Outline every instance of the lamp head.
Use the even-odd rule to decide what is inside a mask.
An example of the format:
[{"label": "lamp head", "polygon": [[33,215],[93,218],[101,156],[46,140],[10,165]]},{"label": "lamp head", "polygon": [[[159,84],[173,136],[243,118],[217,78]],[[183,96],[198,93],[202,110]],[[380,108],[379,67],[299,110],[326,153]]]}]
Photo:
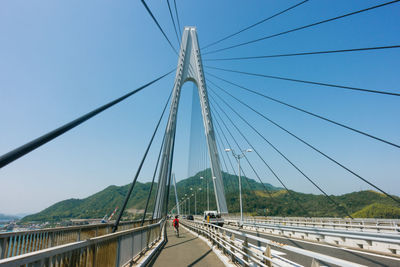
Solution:
[{"label": "lamp head", "polygon": [[226,148],[225,151],[226,152],[230,152],[232,150],[230,148]]},{"label": "lamp head", "polygon": [[250,149],[247,149],[246,152],[252,152],[254,150]]}]

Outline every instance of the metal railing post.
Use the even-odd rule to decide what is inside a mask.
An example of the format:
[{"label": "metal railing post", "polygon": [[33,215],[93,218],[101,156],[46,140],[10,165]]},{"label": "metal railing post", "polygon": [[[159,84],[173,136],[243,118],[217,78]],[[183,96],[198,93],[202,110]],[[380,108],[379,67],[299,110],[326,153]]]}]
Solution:
[{"label": "metal railing post", "polygon": [[315,261],[314,257],[312,260],[311,267],[320,267],[320,265],[316,259]]},{"label": "metal railing post", "polygon": [[3,238],[2,242],[0,242],[0,259],[6,258],[5,257],[6,247],[7,243],[6,242],[7,238]]},{"label": "metal railing post", "polygon": [[232,262],[233,262],[237,261],[235,259],[235,248],[234,250],[235,242],[235,235],[236,234],[232,233],[230,239],[230,244],[232,245],[231,252],[232,250],[231,258]]},{"label": "metal railing post", "polygon": [[[263,255],[269,258],[271,258],[271,249],[269,245],[267,243],[266,248],[263,254],[265,254]],[[272,261],[265,259],[264,262],[267,266],[272,267]]]},{"label": "metal railing post", "polygon": [[[224,241],[228,241],[227,238],[226,231],[225,228],[222,234],[222,238]],[[226,254],[227,254],[227,251],[224,245],[223,248],[223,253]]]},{"label": "metal railing post", "polygon": [[243,260],[247,262],[249,261],[248,252],[249,252],[248,249],[248,238],[246,237],[245,236],[242,249],[245,254],[243,256]]}]

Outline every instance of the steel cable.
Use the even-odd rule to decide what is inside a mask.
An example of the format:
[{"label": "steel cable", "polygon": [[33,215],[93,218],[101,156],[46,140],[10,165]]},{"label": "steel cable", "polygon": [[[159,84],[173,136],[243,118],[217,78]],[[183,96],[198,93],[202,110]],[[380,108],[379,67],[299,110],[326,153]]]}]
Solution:
[{"label": "steel cable", "polygon": [[333,21],[347,17],[357,14],[372,10],[378,8],[399,2],[400,0],[395,0],[393,1],[392,1],[381,4],[360,10],[352,12],[342,15],[335,17],[310,24],[299,27],[289,30],[274,34],[263,37],[249,41],[241,43],[227,47],[203,53],[203,55],[215,53],[227,50],[246,45],[264,40],[287,34],[315,26],[332,21]]},{"label": "steel cable", "polygon": [[66,124],[33,140],[5,154],[0,157],[0,168],[1,168],[34,150],[52,140],[65,133],[100,113],[115,105],[129,97],[139,92],[143,89],[163,78],[174,71],[174,69],[167,73],[148,83],[118,98],[78,118]]},{"label": "steel cable", "polygon": [[178,28],[180,34],[182,37],[180,22],[177,8],[176,1],[177,0],[174,0],[174,4],[176,16],[177,20]]},{"label": "steel cable", "polygon": [[324,51],[302,52],[294,53],[280,54],[268,55],[252,56],[242,57],[220,58],[216,58],[204,59],[204,61],[224,61],[245,60],[257,59],[274,58],[284,57],[301,56],[311,55],[328,54],[340,53],[353,52],[359,52],[375,50],[380,50],[389,49],[400,48],[400,45],[392,45],[390,46],[381,46],[362,48],[352,48],[348,49],[332,50]]},{"label": "steel cable", "polygon": [[146,9],[148,13],[149,13],[153,20],[156,24],[158,28],[161,32],[173,50],[176,54],[177,56],[178,54],[178,53],[174,46],[172,44],[162,28],[147,5],[144,0],[141,0],[142,3]]},{"label": "steel cable", "polygon": [[172,21],[175,33],[177,38],[178,43],[178,47],[180,45],[180,41],[177,31],[175,21],[173,17],[171,9],[169,0],[167,0],[167,3],[169,11],[170,17]]},{"label": "steel cable", "polygon": [[[161,157],[162,151],[164,145],[165,139],[165,132],[164,134],[160,148],[155,167],[152,179],[152,181],[148,196],[145,207],[141,223],[141,226],[143,226],[146,215],[148,208],[149,203],[151,196],[154,184],[157,171],[159,166],[159,162]],[[152,217],[153,219],[154,213],[154,212],[153,212]]]}]

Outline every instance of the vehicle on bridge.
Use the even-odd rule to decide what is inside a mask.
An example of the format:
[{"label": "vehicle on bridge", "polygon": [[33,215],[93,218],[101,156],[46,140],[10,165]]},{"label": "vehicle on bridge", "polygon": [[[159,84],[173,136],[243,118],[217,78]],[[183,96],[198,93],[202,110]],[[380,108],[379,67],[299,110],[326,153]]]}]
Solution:
[{"label": "vehicle on bridge", "polygon": [[217,211],[204,211],[204,217],[203,222],[208,223],[214,224],[220,226],[221,228],[224,224],[224,220],[221,216]]}]

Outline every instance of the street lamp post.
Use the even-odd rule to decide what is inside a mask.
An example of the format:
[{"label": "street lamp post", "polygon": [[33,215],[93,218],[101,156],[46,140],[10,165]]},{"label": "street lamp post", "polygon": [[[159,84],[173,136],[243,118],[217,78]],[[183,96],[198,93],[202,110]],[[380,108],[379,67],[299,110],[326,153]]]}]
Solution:
[{"label": "street lamp post", "polygon": [[237,161],[238,163],[238,173],[239,191],[240,209],[240,226],[244,225],[243,224],[243,217],[242,202],[241,183],[241,172],[240,163],[240,159],[244,157],[246,152],[252,152],[252,150],[251,149],[243,150],[240,154],[236,154],[233,149],[227,148],[224,150],[227,152],[232,152],[232,154]]},{"label": "street lamp post", "polygon": [[[195,199],[195,203],[194,204],[195,208],[195,212],[194,215],[196,212],[196,197]],[[195,196],[195,193],[191,195],[191,196]]]},{"label": "street lamp post", "polygon": [[[213,185],[215,183],[214,180],[216,180],[216,177],[214,176],[212,177],[213,181]],[[209,207],[209,197],[208,199],[208,209]]]},{"label": "street lamp post", "polygon": [[210,210],[209,207],[209,186],[208,179],[206,179],[207,189],[207,210],[209,211]]},{"label": "street lamp post", "polygon": [[185,202],[185,211],[186,213],[184,214],[187,214],[188,209],[186,201],[187,201],[187,194],[185,194],[185,199],[186,197]]},{"label": "street lamp post", "polygon": [[[209,186],[207,178],[204,180],[206,180],[206,184],[207,190],[206,189],[207,199],[207,210],[209,210]],[[205,177],[201,177],[199,178],[203,180],[204,178]]]},{"label": "street lamp post", "polygon": [[[195,215],[197,215],[197,204],[196,191],[195,192]],[[200,192],[202,188],[198,188],[198,189]]]},{"label": "street lamp post", "polygon": [[[205,177],[201,176],[200,179],[203,180],[204,178]],[[204,184],[203,183],[203,185],[204,185]]]},{"label": "street lamp post", "polygon": [[[193,188],[190,188],[190,191],[191,193],[193,192]],[[191,195],[190,197],[194,195],[192,194]],[[190,203],[190,202],[189,201],[189,203]]]}]

